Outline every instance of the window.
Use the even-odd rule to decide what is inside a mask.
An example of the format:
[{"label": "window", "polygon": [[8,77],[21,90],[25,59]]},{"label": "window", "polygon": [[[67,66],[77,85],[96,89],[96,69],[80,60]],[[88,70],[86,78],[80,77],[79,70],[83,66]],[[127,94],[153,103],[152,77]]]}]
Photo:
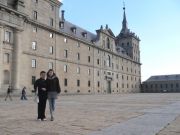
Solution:
[{"label": "window", "polygon": [[124,76],[122,74],[122,80],[124,80]]},{"label": "window", "polygon": [[77,85],[79,88],[80,84],[80,80],[77,80]]},{"label": "window", "polygon": [[6,42],[10,43],[11,41],[11,32],[7,31],[5,33],[5,42]]},{"label": "window", "polygon": [[32,44],[32,49],[35,50],[36,50],[37,46],[37,42],[33,41]]},{"label": "window", "polygon": [[53,38],[53,33],[50,33],[49,37],[50,35],[50,38]]},{"label": "window", "polygon": [[107,48],[110,49],[110,41],[108,37],[107,40]]},{"label": "window", "polygon": [[77,60],[80,60],[80,53],[77,53]]},{"label": "window", "polygon": [[100,64],[100,60],[98,58],[97,60],[97,64],[99,65]]},{"label": "window", "polygon": [[90,45],[88,48],[89,52],[90,50]]},{"label": "window", "polygon": [[53,69],[53,63],[51,61],[48,66],[49,66],[49,69]]},{"label": "window", "polygon": [[50,18],[50,26],[54,26],[53,25],[54,21],[53,23],[53,18]]},{"label": "window", "polygon": [[98,80],[98,87],[100,87],[100,82]]},{"label": "window", "polygon": [[118,73],[116,76],[117,80],[119,77]]},{"label": "window", "polygon": [[64,22],[60,22],[59,25],[62,30],[64,27]]},{"label": "window", "polygon": [[33,86],[36,80],[36,76],[32,76],[32,84]]},{"label": "window", "polygon": [[76,34],[76,28],[74,27],[71,29],[74,34]]},{"label": "window", "polygon": [[128,77],[127,75],[127,79],[128,81]]},{"label": "window", "polygon": [[37,27],[33,27],[33,32],[36,33],[37,33]]},{"label": "window", "polygon": [[88,56],[88,61],[90,64],[90,56]]},{"label": "window", "polygon": [[117,84],[117,89],[118,87],[118,82]]},{"label": "window", "polygon": [[64,38],[64,43],[67,43],[68,42],[67,38]]},{"label": "window", "polygon": [[88,70],[88,75],[92,74],[91,73],[91,70],[89,68]]},{"label": "window", "polygon": [[53,46],[50,46],[49,49],[49,53],[52,54],[53,54]]},{"label": "window", "polygon": [[87,34],[88,33],[84,32],[82,34],[84,38],[87,38]]},{"label": "window", "polygon": [[5,53],[4,56],[4,63],[8,64],[10,61],[10,55],[7,53]]},{"label": "window", "polygon": [[179,84],[177,82],[176,84],[176,88],[179,88]]},{"label": "window", "polygon": [[34,59],[32,59],[32,68],[36,68],[36,60]]},{"label": "window", "polygon": [[100,72],[98,70],[97,72],[97,76],[100,76]]},{"label": "window", "polygon": [[37,11],[33,11],[33,19],[37,20]]},{"label": "window", "polygon": [[68,50],[64,50],[64,57],[67,58],[68,56]]},{"label": "window", "polygon": [[80,67],[77,67],[77,73],[80,74]]},{"label": "window", "polygon": [[67,80],[65,77],[64,82],[64,86],[67,86],[68,85]]},{"label": "window", "polygon": [[64,65],[64,72],[68,73],[67,72],[67,65]]},{"label": "window", "polygon": [[92,86],[91,85],[91,82],[89,80],[88,82],[88,87]]}]

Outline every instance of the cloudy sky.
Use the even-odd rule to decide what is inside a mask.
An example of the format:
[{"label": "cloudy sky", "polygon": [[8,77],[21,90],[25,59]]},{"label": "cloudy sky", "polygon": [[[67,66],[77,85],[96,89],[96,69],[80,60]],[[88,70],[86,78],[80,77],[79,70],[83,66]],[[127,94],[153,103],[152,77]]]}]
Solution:
[{"label": "cloudy sky", "polygon": [[[141,51],[142,75],[142,82],[148,78],[152,75],[175,74],[180,74],[180,0],[125,0],[126,6],[126,13],[128,22],[128,26],[130,30],[134,32],[140,37],[141,41],[140,45]],[[122,26],[123,10],[123,0],[110,0],[112,1],[104,0],[62,0],[63,4],[62,9],[66,10],[65,15],[66,20],[67,20],[88,30],[94,33],[96,29],[100,28],[100,25],[104,25],[108,24],[116,36],[120,31]]]}]

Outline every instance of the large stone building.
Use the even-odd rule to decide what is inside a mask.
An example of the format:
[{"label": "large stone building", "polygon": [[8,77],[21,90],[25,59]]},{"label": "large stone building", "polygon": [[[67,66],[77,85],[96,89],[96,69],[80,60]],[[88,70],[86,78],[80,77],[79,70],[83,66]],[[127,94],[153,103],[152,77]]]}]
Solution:
[{"label": "large stone building", "polygon": [[177,74],[173,75],[166,75],[152,76],[148,79],[142,83],[142,92],[180,92],[180,74]]},{"label": "large stone building", "polygon": [[79,93],[80,94],[108,93],[139,92],[141,80],[141,65],[140,61],[139,38],[132,32],[128,29],[126,20],[125,7],[124,10],[124,16],[122,24],[122,29],[117,37],[114,35],[110,28],[101,26],[100,29],[96,30],[96,34],[90,32],[80,27],[65,20],[64,11],[61,12],[61,18],[59,13],[62,3],[56,0],[1,0],[0,3],[0,92],[4,93],[9,85],[11,85],[15,92],[16,92],[26,86],[30,93],[33,88],[33,83],[39,76],[40,71],[43,70],[54,69],[60,80],[60,84],[62,89],[62,93],[73,94]]}]

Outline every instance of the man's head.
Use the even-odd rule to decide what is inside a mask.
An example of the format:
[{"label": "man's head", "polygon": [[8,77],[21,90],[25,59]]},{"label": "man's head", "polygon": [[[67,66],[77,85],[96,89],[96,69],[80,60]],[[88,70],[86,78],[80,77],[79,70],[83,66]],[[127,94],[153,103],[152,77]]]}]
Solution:
[{"label": "man's head", "polygon": [[41,71],[40,74],[40,78],[45,79],[46,75],[46,72],[45,71]]}]

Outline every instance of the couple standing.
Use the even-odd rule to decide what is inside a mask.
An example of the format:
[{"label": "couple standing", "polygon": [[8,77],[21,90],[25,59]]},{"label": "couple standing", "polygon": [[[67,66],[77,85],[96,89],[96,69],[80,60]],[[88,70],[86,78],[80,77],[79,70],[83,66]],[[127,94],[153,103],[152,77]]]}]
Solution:
[{"label": "couple standing", "polygon": [[[58,77],[56,75],[52,69],[50,69],[47,73],[47,79],[46,77],[46,73],[45,71],[41,71],[40,74],[40,79],[36,80],[35,84],[34,85],[34,89],[36,93],[38,93],[39,100],[38,107],[38,115],[37,120],[42,120],[42,121],[46,120],[45,112],[46,106],[46,102],[48,98],[49,104],[50,113],[51,117],[51,121],[55,120],[54,119],[55,103],[55,98],[56,100],[58,95],[61,91],[61,90]],[[37,90],[38,87],[38,92]]]}]

